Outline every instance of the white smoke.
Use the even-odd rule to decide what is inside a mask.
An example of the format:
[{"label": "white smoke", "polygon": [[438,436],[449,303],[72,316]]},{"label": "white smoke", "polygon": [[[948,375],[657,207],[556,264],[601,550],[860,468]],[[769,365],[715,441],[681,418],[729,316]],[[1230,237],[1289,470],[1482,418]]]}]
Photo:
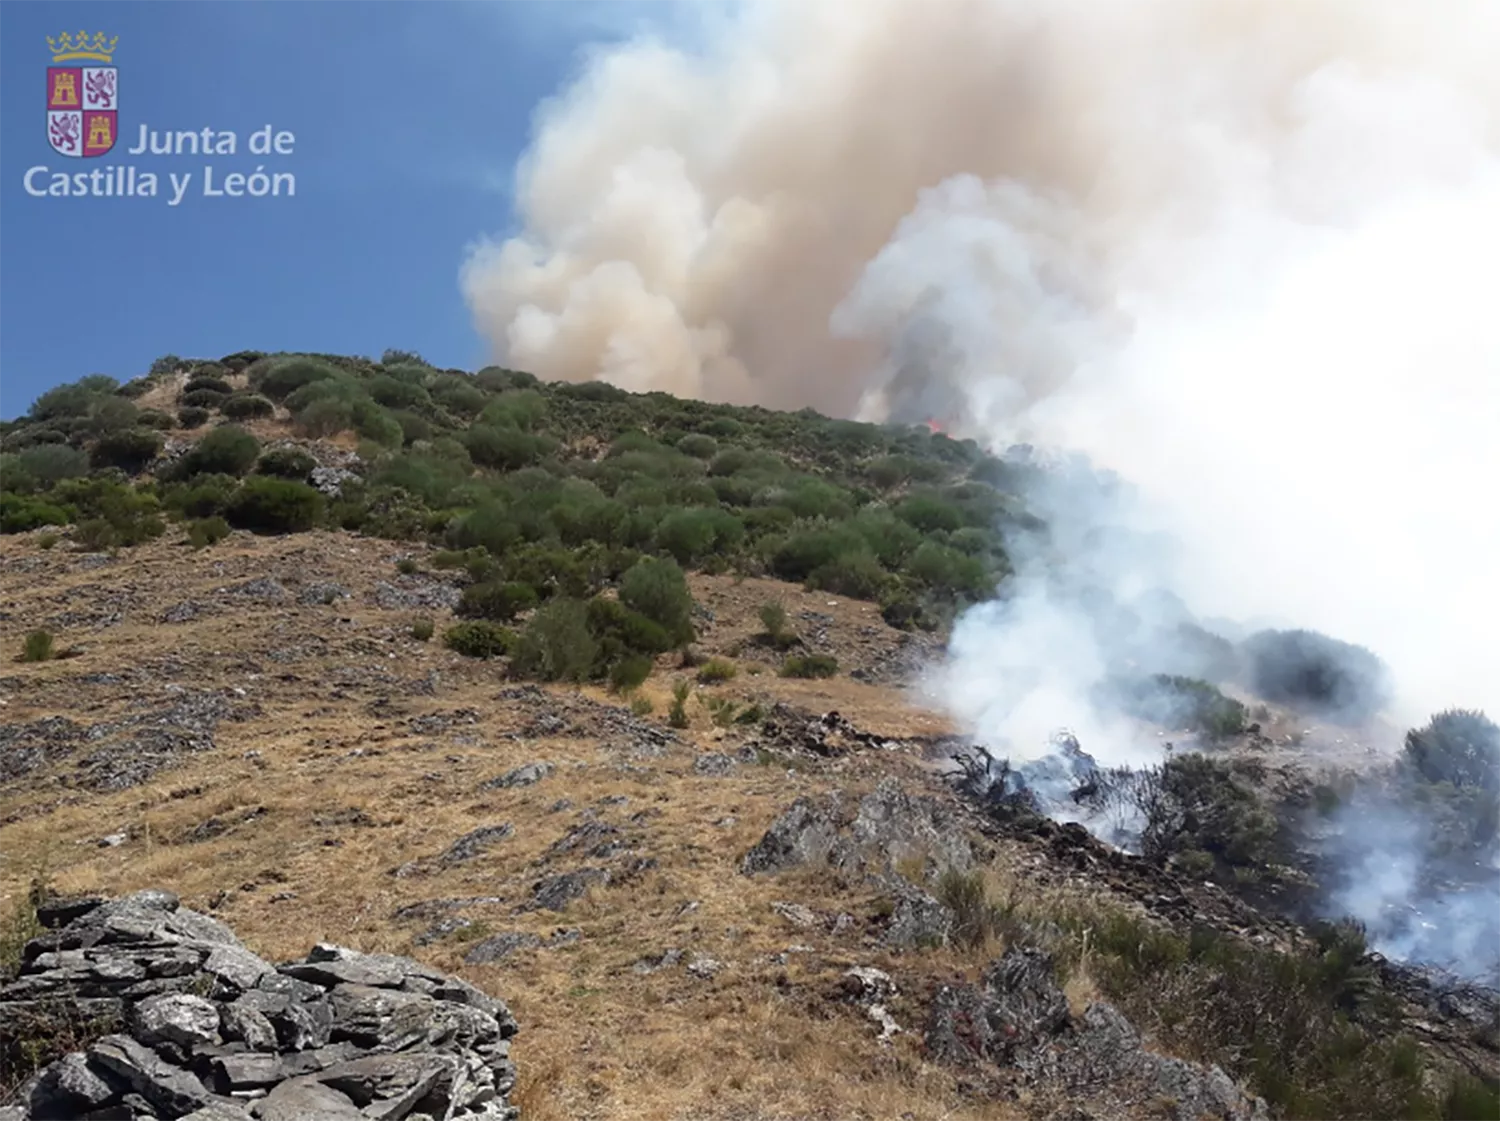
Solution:
[{"label": "white smoke", "polygon": [[[462,287],[497,360],[551,378],[604,378],[624,387],[869,417],[951,414],[996,447],[1017,440],[1075,449],[1130,479],[1183,548],[1171,584],[1198,612],[1315,628],[1374,650],[1392,666],[1401,695],[1393,720],[1411,725],[1452,704],[1500,711],[1499,583],[1500,521],[1484,488],[1500,477],[1500,321],[1491,308],[1500,277],[1500,72],[1492,65],[1500,8],[1477,3],[1341,2],[1048,2],[791,0],[750,5],[694,54],[646,38],[597,54],[578,82],[539,113],[537,139],[518,173],[519,236],[475,249]],[[1089,693],[1102,661],[1072,600],[1047,591],[1031,605],[978,612],[960,624],[948,697],[986,736],[1030,736],[1053,705]],[[1103,583],[1119,587],[1156,578],[1120,563]]]}]

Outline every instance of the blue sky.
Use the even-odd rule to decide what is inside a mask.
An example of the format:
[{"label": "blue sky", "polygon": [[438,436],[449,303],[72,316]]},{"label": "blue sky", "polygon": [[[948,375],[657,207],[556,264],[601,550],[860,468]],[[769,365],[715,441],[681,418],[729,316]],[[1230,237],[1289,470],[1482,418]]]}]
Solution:
[{"label": "blue sky", "polygon": [[[9,0],[0,8],[0,418],[15,418],[45,388],[97,372],[128,380],[165,353],[208,358],[247,348],[379,355],[387,347],[416,350],[438,365],[475,369],[487,359],[457,284],[466,248],[475,238],[513,230],[509,188],[538,104],[577,75],[585,48],[683,18],[682,6],[575,0],[382,0],[342,0],[82,3]],[[55,154],[45,136],[48,39],[66,31],[118,37],[112,61],[119,71],[120,134],[115,149],[102,157],[81,159]],[[159,174],[157,198],[33,197],[25,191],[28,168],[73,172],[130,164]],[[236,156],[129,154],[144,122],[151,130],[233,130],[239,143]],[[220,178],[230,172],[289,171],[297,177],[295,198],[203,197],[203,165]],[[296,135],[290,156],[258,156],[245,150],[249,135],[268,124]],[[170,172],[194,174],[179,206],[171,206]]]}]

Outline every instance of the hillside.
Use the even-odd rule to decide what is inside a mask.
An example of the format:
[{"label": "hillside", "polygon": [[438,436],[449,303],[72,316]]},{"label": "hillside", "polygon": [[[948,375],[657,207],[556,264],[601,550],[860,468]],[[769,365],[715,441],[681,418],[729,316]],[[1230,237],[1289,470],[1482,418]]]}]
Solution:
[{"label": "hillside", "polygon": [[[302,957],[317,940],[414,958],[504,999],[520,1026],[512,1048],[522,1118],[680,1118],[1495,1117],[1500,1009],[1488,990],[1444,988],[1368,952],[1359,931],[1297,921],[1303,870],[1284,857],[1291,803],[1330,797],[1350,751],[1332,730],[1293,762],[1284,743],[1314,724],[1277,698],[1177,675],[1131,697],[1138,715],[1204,752],[1165,772],[1214,811],[1136,858],[1105,847],[1078,826],[1059,826],[993,776],[953,778],[958,729],[906,687],[941,653],[951,620],[1008,578],[1015,543],[1045,529],[1025,499],[1030,467],[938,433],[623,393],[604,385],[545,385],[515,370],[437,371],[406,353],[372,360],[242,353],[213,363],[168,359],[126,386],[94,378],[51,391],[0,433],[0,648],[14,658],[0,679],[0,880],[12,963],[47,896],[164,888],[225,923],[269,962]],[[10,1045],[0,1093],[18,1086],[42,1057]],[[1487,811],[1450,782],[1463,824]]]}]

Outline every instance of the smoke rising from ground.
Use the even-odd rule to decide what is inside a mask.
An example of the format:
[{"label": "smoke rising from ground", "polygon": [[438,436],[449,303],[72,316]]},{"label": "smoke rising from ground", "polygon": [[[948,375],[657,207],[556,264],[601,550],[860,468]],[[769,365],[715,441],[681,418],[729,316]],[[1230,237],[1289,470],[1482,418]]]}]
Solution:
[{"label": "smoke rising from ground", "polygon": [[[605,379],[627,388],[899,421],[937,416],[998,447],[1017,440],[1078,449],[1139,485],[1154,519],[1183,545],[1171,585],[1200,611],[1317,629],[1372,648],[1390,663],[1400,686],[1398,721],[1410,724],[1451,703],[1500,709],[1500,652],[1483,625],[1500,617],[1493,567],[1500,531],[1480,488],[1500,475],[1500,324],[1489,305],[1500,286],[1500,73],[1492,65],[1500,12],[1492,6],[1333,3],[832,2],[749,4],[694,55],[646,39],[596,54],[578,82],[545,108],[517,181],[518,237],[477,247],[463,271],[463,290],[497,360],[550,378]],[[1041,673],[1045,690],[1085,685],[1093,655],[1067,653],[1072,602],[1039,598],[1024,623],[1064,659]],[[961,627],[955,650],[984,648],[982,616]]]}]

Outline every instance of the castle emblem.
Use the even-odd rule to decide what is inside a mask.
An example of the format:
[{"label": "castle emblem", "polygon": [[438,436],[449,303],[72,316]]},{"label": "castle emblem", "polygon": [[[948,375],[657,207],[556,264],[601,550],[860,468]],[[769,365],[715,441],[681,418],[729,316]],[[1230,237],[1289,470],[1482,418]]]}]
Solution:
[{"label": "castle emblem", "polygon": [[88,34],[81,31],[76,37],[64,32],[58,39],[46,38],[54,63],[76,63],[80,65],[54,65],[47,69],[47,136],[51,147],[63,156],[81,158],[102,156],[114,148],[118,135],[118,71],[111,63],[118,36],[108,39],[102,33]]}]

